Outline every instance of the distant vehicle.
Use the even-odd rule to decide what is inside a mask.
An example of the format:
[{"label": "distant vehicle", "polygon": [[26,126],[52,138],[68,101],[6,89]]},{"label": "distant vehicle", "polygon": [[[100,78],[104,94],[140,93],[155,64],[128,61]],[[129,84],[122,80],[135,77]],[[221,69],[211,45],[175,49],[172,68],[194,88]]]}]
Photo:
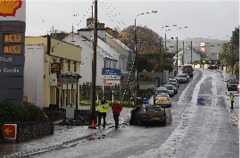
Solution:
[{"label": "distant vehicle", "polygon": [[229,81],[227,83],[227,87],[228,91],[237,91],[238,89],[237,85],[238,86],[239,85],[239,81],[236,79],[229,79]]},{"label": "distant vehicle", "polygon": [[175,93],[173,85],[167,84],[165,84],[164,87],[166,87],[169,93],[170,97],[173,97]]},{"label": "distant vehicle", "polygon": [[216,65],[210,65],[209,64],[208,69],[218,69],[218,66]]},{"label": "distant vehicle", "polygon": [[182,73],[190,75],[188,76],[192,78],[193,76],[193,70],[189,67],[184,66],[186,67],[184,67],[183,65],[182,72]]},{"label": "distant vehicle", "polygon": [[166,93],[166,94],[170,95],[169,92],[166,87],[159,87],[155,89],[155,96],[162,93]]},{"label": "distant vehicle", "polygon": [[185,64],[181,67],[184,68],[190,68],[193,72],[194,70],[194,69],[191,64]]},{"label": "distant vehicle", "polygon": [[189,80],[189,78],[187,74],[179,74],[175,77],[179,80],[180,83],[187,83]]},{"label": "distant vehicle", "polygon": [[144,104],[140,105],[131,111],[131,114],[130,125],[138,124],[136,125],[143,125],[147,123],[154,122],[160,123],[165,126],[166,124],[166,115],[165,110],[161,107],[156,105],[150,104]]},{"label": "distant vehicle", "polygon": [[172,106],[172,101],[170,97],[170,96],[165,93],[162,93],[155,96],[154,104],[156,105],[160,105],[161,107],[168,108]]},{"label": "distant vehicle", "polygon": [[172,82],[167,82],[166,85],[172,85],[174,90],[174,94],[177,94],[178,92],[178,88],[175,86],[177,86],[176,83]]},{"label": "distant vehicle", "polygon": [[176,87],[179,88],[179,83],[178,79],[174,78],[169,78],[167,82],[175,82],[176,83]]},{"label": "distant vehicle", "polygon": [[229,75],[225,81],[228,82],[230,81],[228,80],[237,80],[237,79],[236,75]]}]

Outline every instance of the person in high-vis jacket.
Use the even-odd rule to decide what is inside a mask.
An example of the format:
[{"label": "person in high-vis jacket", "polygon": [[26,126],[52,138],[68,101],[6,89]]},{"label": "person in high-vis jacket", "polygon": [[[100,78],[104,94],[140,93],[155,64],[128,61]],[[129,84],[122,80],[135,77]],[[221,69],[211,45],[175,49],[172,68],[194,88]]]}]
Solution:
[{"label": "person in high-vis jacket", "polygon": [[101,118],[103,118],[103,125],[101,125],[105,128],[106,124],[106,115],[108,111],[109,107],[109,103],[107,103],[107,102],[104,97],[103,97],[101,101],[98,105],[97,107],[98,111],[98,126],[100,126],[101,124]]},{"label": "person in high-vis jacket", "polygon": [[234,97],[235,96],[231,93],[230,92],[230,96],[231,106],[231,110],[233,110]]}]

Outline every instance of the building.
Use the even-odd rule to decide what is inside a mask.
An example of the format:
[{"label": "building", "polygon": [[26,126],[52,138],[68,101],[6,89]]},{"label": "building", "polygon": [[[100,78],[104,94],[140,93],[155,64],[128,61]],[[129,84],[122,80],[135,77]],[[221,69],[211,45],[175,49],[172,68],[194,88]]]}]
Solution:
[{"label": "building", "polygon": [[215,61],[219,59],[218,55],[220,51],[222,46],[222,42],[201,42],[200,45],[200,51],[204,53],[206,58],[204,59],[207,60],[215,60]]},{"label": "building", "polygon": [[49,107],[50,105],[54,105],[65,108],[69,103],[74,103],[77,109],[79,102],[79,78],[81,78],[80,73],[80,68],[81,54],[82,48],[68,43],[66,42],[55,39],[50,36],[42,36],[40,37],[26,37],[25,42],[26,47],[25,52],[25,65],[24,72],[25,76],[24,81],[24,94],[28,100],[30,102],[40,107]]}]

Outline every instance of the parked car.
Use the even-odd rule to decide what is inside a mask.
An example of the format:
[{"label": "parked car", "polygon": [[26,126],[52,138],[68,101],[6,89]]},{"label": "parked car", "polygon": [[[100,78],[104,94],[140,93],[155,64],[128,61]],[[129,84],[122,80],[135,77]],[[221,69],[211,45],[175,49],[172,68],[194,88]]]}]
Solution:
[{"label": "parked car", "polygon": [[175,93],[173,86],[174,85],[166,84],[163,86],[166,87],[169,93],[170,97],[173,97]]},{"label": "parked car", "polygon": [[182,69],[182,73],[187,74],[188,74],[191,79],[193,76],[193,70],[189,67],[183,67]]},{"label": "parked car", "polygon": [[174,78],[169,78],[167,82],[172,82],[176,83],[176,87],[179,88],[179,83],[178,79]]},{"label": "parked car", "polygon": [[175,77],[179,80],[180,83],[187,83],[189,80],[189,76],[186,74],[179,74]]},{"label": "parked car", "polygon": [[218,66],[216,65],[210,65],[209,64],[208,69],[213,69],[211,70],[215,69],[218,69]]},{"label": "parked car", "polygon": [[164,108],[171,107],[172,105],[172,101],[169,95],[165,93],[161,93],[155,96],[154,104],[156,105],[159,105]]},{"label": "parked car", "polygon": [[190,68],[193,72],[194,70],[194,69],[191,64],[185,64],[181,67],[184,68]]},{"label": "parked car", "polygon": [[236,79],[229,79],[229,81],[227,83],[227,87],[228,91],[235,91],[236,90],[237,92],[238,88],[237,86],[239,85],[239,81]]},{"label": "parked car", "polygon": [[236,75],[230,75],[224,80],[227,82],[229,82],[229,80],[237,80],[237,79]]},{"label": "parked car", "polygon": [[175,86],[177,86],[176,83],[172,82],[167,82],[166,85],[172,85],[173,86],[174,94],[177,94],[178,92],[178,88]]},{"label": "parked car", "polygon": [[166,93],[166,94],[170,95],[169,92],[166,87],[159,87],[155,89],[155,96],[162,93]]},{"label": "parked car", "polygon": [[165,126],[166,124],[166,115],[165,111],[162,107],[152,104],[143,104],[141,105],[140,105],[131,111],[131,115],[130,124],[131,125],[135,124],[142,125],[152,122],[155,122],[160,123]]}]

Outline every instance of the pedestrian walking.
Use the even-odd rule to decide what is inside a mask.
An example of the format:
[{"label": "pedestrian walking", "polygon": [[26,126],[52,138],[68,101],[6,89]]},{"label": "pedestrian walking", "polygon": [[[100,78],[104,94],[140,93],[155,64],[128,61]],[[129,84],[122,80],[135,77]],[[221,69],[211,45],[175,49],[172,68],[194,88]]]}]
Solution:
[{"label": "pedestrian walking", "polygon": [[234,97],[233,93],[230,93],[230,97],[231,105],[231,110],[233,110]]},{"label": "pedestrian walking", "polygon": [[114,100],[114,101],[111,106],[112,108],[113,118],[115,122],[115,129],[118,129],[119,123],[119,116],[122,110],[122,108],[121,104],[118,103],[117,100]]},{"label": "pedestrian walking", "polygon": [[109,104],[105,99],[105,97],[103,97],[101,101],[98,105],[97,107],[98,111],[98,125],[100,128],[101,124],[101,120],[103,117],[103,125],[102,125],[104,129],[106,125],[106,116],[109,108]]}]

